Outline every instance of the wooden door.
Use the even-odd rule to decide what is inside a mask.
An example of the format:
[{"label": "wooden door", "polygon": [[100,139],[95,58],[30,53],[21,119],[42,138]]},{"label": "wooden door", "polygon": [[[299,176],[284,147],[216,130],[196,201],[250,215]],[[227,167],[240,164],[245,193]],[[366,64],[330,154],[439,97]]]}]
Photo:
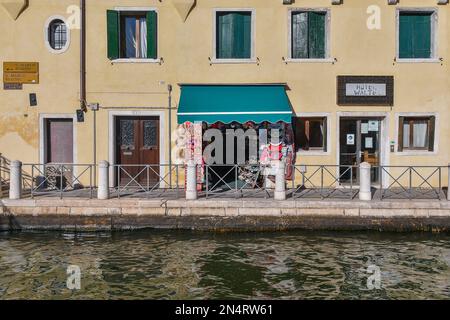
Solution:
[{"label": "wooden door", "polygon": [[60,163],[69,164],[73,163],[73,119],[46,119],[46,148],[45,163]]},{"label": "wooden door", "polygon": [[[116,147],[117,153],[117,163],[123,165],[122,169],[117,174],[120,185],[123,185],[142,187],[155,185],[153,184],[159,181],[160,137],[159,124],[159,117],[118,117],[116,121],[117,143]],[[150,165],[149,169],[146,169],[145,165]]]}]

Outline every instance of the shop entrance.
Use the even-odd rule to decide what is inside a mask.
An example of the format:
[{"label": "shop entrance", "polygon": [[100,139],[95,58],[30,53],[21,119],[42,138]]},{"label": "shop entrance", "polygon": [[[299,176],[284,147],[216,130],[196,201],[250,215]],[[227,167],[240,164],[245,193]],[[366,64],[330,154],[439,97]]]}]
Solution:
[{"label": "shop entrance", "polygon": [[[145,185],[152,182],[158,182],[160,153],[159,136],[159,117],[140,117],[126,116],[124,117],[116,117],[116,124],[115,122],[117,136],[116,145],[116,154],[117,164],[123,165],[116,175],[117,183],[121,185],[133,185],[137,184]],[[146,170],[144,165],[152,165],[150,170]]]},{"label": "shop entrance", "polygon": [[371,180],[373,184],[379,182],[380,174],[379,166],[380,164],[380,155],[381,132],[382,118],[340,118],[340,166],[355,166],[351,172],[347,167],[340,167],[341,183],[347,184],[351,183],[355,184],[359,184],[359,170],[355,169],[363,162],[367,162],[372,165],[371,174]]}]

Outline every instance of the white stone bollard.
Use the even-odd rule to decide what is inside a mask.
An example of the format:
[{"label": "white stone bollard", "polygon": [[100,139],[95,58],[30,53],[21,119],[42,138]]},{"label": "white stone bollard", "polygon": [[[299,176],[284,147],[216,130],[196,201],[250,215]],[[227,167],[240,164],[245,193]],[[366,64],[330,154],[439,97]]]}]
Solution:
[{"label": "white stone bollard", "polygon": [[22,163],[19,161],[12,161],[10,165],[10,183],[9,198],[12,200],[18,200],[22,198]]},{"label": "white stone bollard", "polygon": [[278,164],[277,171],[276,170],[275,188],[274,199],[277,200],[285,200],[286,198],[286,184],[285,167],[286,167],[285,163],[280,161]]},{"label": "white stone bollard", "polygon": [[361,163],[359,168],[360,172],[360,182],[359,199],[363,201],[371,201],[372,199],[371,184],[371,166],[368,162],[365,162]]},{"label": "white stone bollard", "polygon": [[109,163],[106,161],[100,161],[99,163],[98,178],[98,185],[97,198],[100,200],[105,200],[109,199],[110,194],[109,187]]},{"label": "white stone bollard", "polygon": [[189,161],[187,165],[186,184],[186,200],[197,200],[197,166],[193,161]]}]

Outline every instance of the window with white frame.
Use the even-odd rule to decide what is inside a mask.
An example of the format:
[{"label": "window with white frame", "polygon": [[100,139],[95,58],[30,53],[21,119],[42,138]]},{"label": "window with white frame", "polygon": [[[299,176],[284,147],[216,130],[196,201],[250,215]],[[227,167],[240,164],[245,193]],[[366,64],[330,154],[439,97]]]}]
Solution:
[{"label": "window with white frame", "polygon": [[434,151],[435,129],[435,116],[399,116],[399,121],[398,152],[406,151]]},{"label": "window with white frame", "polygon": [[234,60],[251,59],[253,56],[253,25],[254,13],[250,10],[217,10],[215,13],[215,59],[227,60],[236,59]]},{"label": "window with white frame", "polygon": [[55,53],[61,53],[65,52],[68,48],[70,43],[70,30],[64,18],[59,16],[53,16],[48,19],[45,26],[45,42],[47,47],[50,52]]},{"label": "window with white frame", "polygon": [[108,57],[110,60],[123,59],[157,59],[157,13],[152,10],[147,11],[145,10],[132,11],[118,10],[107,10],[107,27],[108,49]]},{"label": "window with white frame", "polygon": [[290,11],[290,59],[325,59],[328,55],[328,21],[329,14],[327,10],[303,10],[299,9]]},{"label": "window with white frame", "polygon": [[296,151],[320,151],[327,152],[327,117],[295,117],[293,121],[295,137],[295,141]]},{"label": "window with white frame", "polygon": [[437,22],[437,11],[432,9],[426,10],[414,10],[398,9],[398,37],[397,41],[398,51],[397,53],[398,59],[407,59],[411,60],[424,59],[431,59],[436,58],[436,52],[437,42],[436,38]]}]

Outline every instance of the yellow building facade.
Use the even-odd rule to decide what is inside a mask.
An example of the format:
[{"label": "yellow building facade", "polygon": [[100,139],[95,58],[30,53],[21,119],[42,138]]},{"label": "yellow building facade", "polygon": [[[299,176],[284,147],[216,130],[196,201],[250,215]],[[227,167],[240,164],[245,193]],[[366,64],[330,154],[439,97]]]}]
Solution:
[{"label": "yellow building facade", "polygon": [[[48,163],[51,157],[67,159],[74,163],[91,163],[101,160],[118,163],[117,139],[120,119],[144,119],[139,134],[144,135],[146,131],[159,143],[147,149],[157,152],[157,164],[168,163],[170,150],[169,131],[177,128],[177,110],[181,97],[181,84],[214,85],[284,84],[295,118],[308,120],[295,128],[301,142],[296,142],[296,164],[323,165],[356,164],[354,157],[383,166],[426,165],[444,166],[449,163],[450,149],[446,143],[449,137],[450,75],[449,63],[450,5],[438,0],[405,0],[400,2],[384,0],[298,0],[294,1],[272,0],[104,0],[86,1],[86,102],[80,101],[80,2],[71,0],[0,1],[0,61],[5,62],[39,62],[39,83],[23,85],[22,90],[8,88],[5,84],[0,90],[0,152],[9,159],[32,163]],[[249,57],[234,59],[219,59],[218,54],[218,18],[221,12],[247,12],[250,20]],[[130,17],[137,21],[131,34],[138,40],[147,29],[139,22],[148,19],[148,11],[156,14],[156,38],[154,43],[146,43],[146,53],[131,59],[126,53],[127,39],[119,39],[117,56],[111,58],[111,45],[108,41],[108,12],[118,12],[118,35],[129,25],[120,17]],[[292,24],[296,13],[317,12],[323,14],[321,55],[317,57],[293,51],[295,31]],[[409,21],[410,16],[426,16],[429,36],[425,36],[427,53],[401,57],[404,44],[400,34],[402,21]],[[68,126],[53,127],[52,118],[69,123],[72,136],[63,140],[65,157],[59,152],[52,153],[49,146],[58,142],[58,133],[65,135]],[[51,39],[51,29],[62,31],[56,22],[62,22],[67,29],[62,43]],[[95,112],[96,133],[94,137],[94,113],[88,106],[98,103],[100,109]],[[77,111],[85,105],[84,122],[78,122]],[[382,99],[384,95],[392,101],[376,103],[369,98]],[[37,105],[30,107],[30,96],[35,93]],[[49,129],[56,132],[55,141],[50,135]],[[145,120],[154,121],[147,128]],[[149,56],[151,44],[155,51]],[[174,88],[169,94],[168,85]]]}]

